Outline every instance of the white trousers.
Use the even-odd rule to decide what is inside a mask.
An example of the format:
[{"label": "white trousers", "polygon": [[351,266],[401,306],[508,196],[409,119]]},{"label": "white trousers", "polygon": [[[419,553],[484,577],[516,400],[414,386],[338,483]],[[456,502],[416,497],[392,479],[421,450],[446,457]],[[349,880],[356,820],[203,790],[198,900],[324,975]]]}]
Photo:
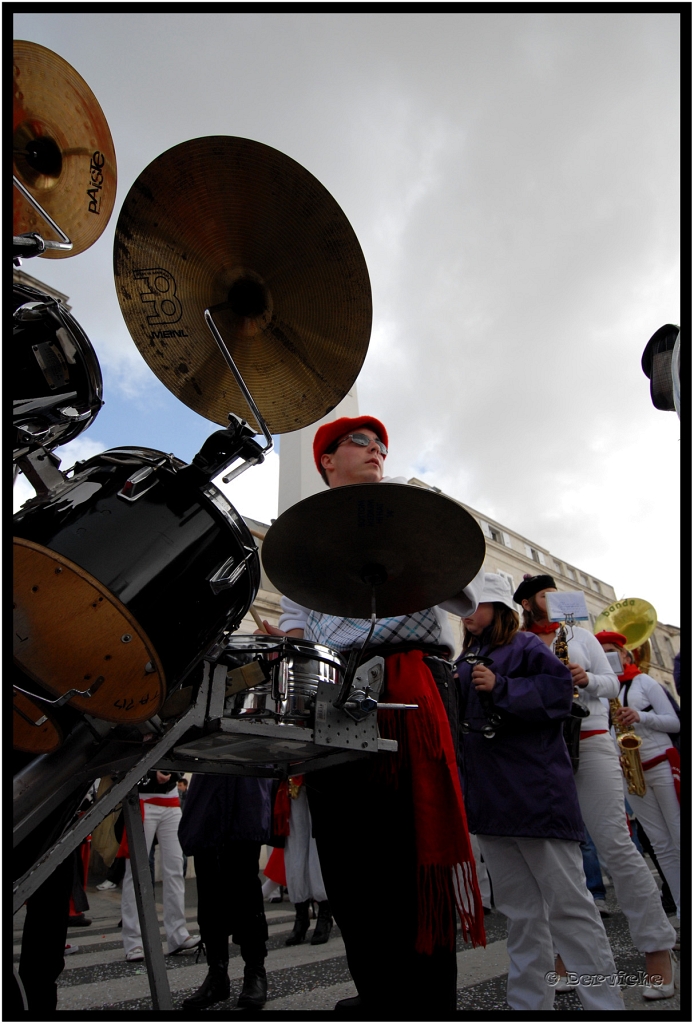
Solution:
[{"label": "white trousers", "polygon": [[628,794],[625,785],[625,793],[634,813],[650,840],[677,907],[677,917],[680,918],[680,805],[676,793],[669,763],[664,762],[645,772],[647,791],[644,797]]},{"label": "white trousers", "polygon": [[486,862],[481,860],[481,853],[479,843],[475,834],[470,834],[470,841],[475,861],[478,884],[480,892],[483,907],[491,910],[491,890],[489,878]]},{"label": "white trousers", "polygon": [[[161,806],[145,803],[144,831],[148,854],[156,834],[160,849],[163,890],[163,920],[168,946],[168,952],[172,952],[183,944],[189,936],[185,918],[185,886],[183,872],[183,855],[178,839],[178,828],[181,818],[181,807]],[[136,947],[143,945],[138,915],[130,860],[128,859],[122,886],[122,938],[126,954]]]},{"label": "white trousers", "polygon": [[623,777],[616,749],[608,733],[590,737],[580,742],[580,762],[575,778],[583,821],[594,842],[600,858],[605,864],[614,884],[616,898],[627,920],[634,945],[642,953],[671,949],[677,934],[663,911],[658,888],[649,868],[632,841],[628,830],[624,801]]},{"label": "white trousers", "polygon": [[301,786],[298,797],[290,800],[290,811],[289,834],[285,841],[284,858],[288,893],[290,901],[295,904],[311,899],[322,902],[327,900],[315,839],[311,836],[312,828],[310,812],[305,787]]},{"label": "white trousers", "polygon": [[613,957],[601,919],[586,885],[579,843],[560,839],[478,835],[479,844],[493,880],[495,907],[508,918],[508,951],[510,962],[507,985],[507,1001],[513,1010],[551,1011],[554,1003],[554,943],[569,971],[592,977],[589,983],[579,983],[576,990],[585,1011],[625,1010]]}]

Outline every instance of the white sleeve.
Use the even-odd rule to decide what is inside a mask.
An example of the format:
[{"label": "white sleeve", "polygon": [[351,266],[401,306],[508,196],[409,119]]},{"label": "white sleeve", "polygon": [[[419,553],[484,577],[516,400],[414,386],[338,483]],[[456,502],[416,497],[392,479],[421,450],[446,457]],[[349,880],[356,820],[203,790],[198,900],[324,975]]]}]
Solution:
[{"label": "white sleeve", "polygon": [[652,711],[639,711],[640,721],[649,728],[655,731],[669,733],[679,733],[681,727],[679,719],[660,683],[651,677],[644,674],[640,678],[643,691],[652,708]]},{"label": "white sleeve", "polygon": [[605,652],[600,643],[593,634],[582,628],[576,631],[582,634],[581,641],[588,659],[588,666],[586,670],[589,682],[585,688],[586,692],[594,696],[603,697],[610,699],[618,696],[620,688],[620,682],[612,670],[606,656]]},{"label": "white sleeve", "polygon": [[439,607],[462,618],[473,614],[478,606],[484,583],[484,568],[482,567],[473,579],[458,595],[441,603]]},{"label": "white sleeve", "polygon": [[305,629],[310,609],[304,607],[292,601],[285,596],[281,596],[280,603],[282,609],[282,613],[279,619],[278,626],[282,630],[287,631],[294,629]]}]

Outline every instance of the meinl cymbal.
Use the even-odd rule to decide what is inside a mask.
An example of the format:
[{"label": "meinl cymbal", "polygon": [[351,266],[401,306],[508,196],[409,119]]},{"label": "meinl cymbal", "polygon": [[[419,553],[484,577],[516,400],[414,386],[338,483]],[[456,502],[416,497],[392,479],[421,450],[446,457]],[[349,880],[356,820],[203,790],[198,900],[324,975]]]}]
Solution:
[{"label": "meinl cymbal", "polygon": [[485,558],[485,541],[478,523],[459,503],[444,495],[411,485],[382,483],[349,485],[321,492],[291,506],[270,527],[262,544],[262,560],[267,575],[280,593],[304,606],[323,613],[348,617],[368,618],[371,613],[372,580],[376,585],[376,611],[379,618],[413,613],[451,599],[475,577]]},{"label": "meinl cymbal", "polygon": [[141,173],[127,196],[118,219],[114,248],[114,271],[121,310],[136,345],[153,372],[177,398],[204,417],[226,426],[231,411],[258,427],[203,317],[205,308],[223,306],[213,317],[265,421],[273,434],[297,430],[327,415],[349,391],[365,359],[371,328],[371,295],[367,267],[358,241],[343,211],[321,183],[297,162],[273,148],[249,139],[221,136],[188,140],[162,154]]},{"label": "meinl cymbal", "polygon": [[[91,90],[75,69],[56,53],[36,43],[14,40],[13,155],[14,174],[37,201],[74,243],[71,251],[47,250],[41,254],[46,258],[64,258],[83,252],[99,238],[109,221],[116,197],[116,158],[109,127],[99,104]],[[47,240],[58,241],[54,231],[18,190],[13,188],[13,230],[15,235],[35,231]]]}]

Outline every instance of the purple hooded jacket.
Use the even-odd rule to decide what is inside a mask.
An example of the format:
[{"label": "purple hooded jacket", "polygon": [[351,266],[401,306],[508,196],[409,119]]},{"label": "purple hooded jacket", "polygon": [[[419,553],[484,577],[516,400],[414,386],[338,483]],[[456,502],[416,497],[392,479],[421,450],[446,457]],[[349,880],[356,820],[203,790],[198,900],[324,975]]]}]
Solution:
[{"label": "purple hooded jacket", "polygon": [[197,850],[216,846],[236,840],[248,840],[263,843],[269,843],[272,823],[271,795],[273,783],[271,779],[227,775],[193,774],[179,826],[178,836],[183,852],[187,855],[194,855]]},{"label": "purple hooded jacket", "polygon": [[490,695],[492,708],[501,718],[494,738],[488,739],[481,733],[488,721],[478,694],[471,682],[472,667],[459,658],[456,663],[461,699],[460,719],[470,730],[462,729],[460,759],[466,809],[470,831],[479,834],[553,838],[583,841],[584,831],[571,764],[562,732],[562,721],[569,713],[572,701],[571,673],[538,637],[531,633],[517,632],[508,645],[489,652],[482,637],[467,653],[478,653],[492,659],[490,670],[496,674],[496,684]]}]

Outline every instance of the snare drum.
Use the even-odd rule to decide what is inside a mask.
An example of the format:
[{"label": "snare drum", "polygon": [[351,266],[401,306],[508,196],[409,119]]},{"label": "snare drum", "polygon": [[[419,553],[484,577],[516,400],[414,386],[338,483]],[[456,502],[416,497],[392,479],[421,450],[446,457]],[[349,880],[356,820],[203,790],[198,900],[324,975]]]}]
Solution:
[{"label": "snare drum", "polygon": [[318,683],[325,680],[339,689],[345,669],[345,663],[340,655],[329,648],[298,638],[239,634],[230,636],[225,642],[224,661],[231,666],[242,668],[247,679],[253,679],[247,668],[255,662],[266,681],[234,693],[235,686],[243,684],[242,676],[231,669],[224,714],[233,717],[255,716],[268,718],[278,723],[312,727]]},{"label": "snare drum", "polygon": [[73,440],[92,423],[103,403],[101,370],[94,350],[83,330],[59,301],[29,286],[15,283],[13,287],[13,338],[12,342],[14,459],[40,447],[50,450]]},{"label": "snare drum", "polygon": [[74,688],[92,695],[72,698],[71,706],[106,721],[137,724],[157,713],[167,695],[181,683],[225,629],[236,629],[256,596],[260,580],[258,550],[249,529],[221,491],[173,457],[148,448],[123,448],[105,452],[77,465],[64,486],[43,499],[34,497],[14,516],[14,658],[19,667],[53,694],[61,695]]}]

